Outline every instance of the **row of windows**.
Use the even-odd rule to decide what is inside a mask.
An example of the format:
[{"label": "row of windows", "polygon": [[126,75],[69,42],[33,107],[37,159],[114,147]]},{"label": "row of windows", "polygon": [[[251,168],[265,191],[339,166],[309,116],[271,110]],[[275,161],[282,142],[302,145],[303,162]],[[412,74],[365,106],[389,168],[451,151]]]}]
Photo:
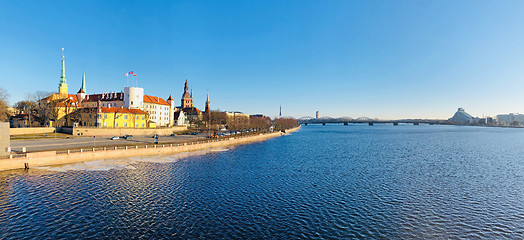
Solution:
[{"label": "row of windows", "polygon": [[[127,120],[128,119],[128,115],[124,115],[124,119]],[[104,114],[104,119],[107,119],[107,114]],[[135,116],[135,119],[138,120],[139,120],[139,116]],[[142,116],[142,120],[145,120],[145,116]],[[118,119],[118,116],[117,117]]]},{"label": "row of windows", "polygon": [[[126,123],[125,122],[123,127],[128,127],[128,124]],[[107,127],[107,122],[104,122],[104,127]],[[115,127],[119,127],[119,124],[117,123],[115,123]],[[135,127],[139,127],[139,124],[137,123],[135,123]],[[145,127],[145,124],[143,123],[141,123],[141,127]]]}]

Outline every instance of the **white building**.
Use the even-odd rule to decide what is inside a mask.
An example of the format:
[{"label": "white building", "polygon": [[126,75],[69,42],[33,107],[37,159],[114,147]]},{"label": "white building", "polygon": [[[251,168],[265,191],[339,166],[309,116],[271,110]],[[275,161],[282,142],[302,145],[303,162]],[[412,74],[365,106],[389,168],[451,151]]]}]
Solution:
[{"label": "white building", "polygon": [[143,110],[149,113],[149,120],[155,122],[157,126],[169,126],[173,125],[172,118],[173,120],[173,112],[174,110],[170,103],[163,99],[159,97],[144,95],[143,98]]},{"label": "white building", "polygon": [[183,126],[188,125],[188,121],[186,116],[183,111],[178,111],[174,113],[174,117],[175,119],[174,125],[181,126]]}]

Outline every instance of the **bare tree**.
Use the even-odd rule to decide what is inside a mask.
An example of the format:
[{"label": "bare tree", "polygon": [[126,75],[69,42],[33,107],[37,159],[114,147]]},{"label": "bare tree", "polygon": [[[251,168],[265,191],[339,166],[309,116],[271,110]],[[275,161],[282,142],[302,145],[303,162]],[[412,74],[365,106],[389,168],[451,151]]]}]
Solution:
[{"label": "bare tree", "polygon": [[35,103],[34,111],[33,109],[32,114],[34,116],[35,120],[39,122],[43,126],[47,124],[52,120],[57,121],[58,111],[57,104],[63,102],[67,100],[66,98],[60,99],[51,99],[50,97],[53,93],[42,91],[38,91],[33,94],[29,94],[28,97],[29,101],[31,101]]},{"label": "bare tree", "polygon": [[292,128],[298,126],[298,122],[296,119],[292,118],[276,118],[274,121],[275,128],[278,130],[282,130]]},{"label": "bare tree", "polygon": [[0,121],[7,121],[9,118],[10,114],[9,110],[8,97],[9,95],[5,89],[1,88],[0,89]]}]

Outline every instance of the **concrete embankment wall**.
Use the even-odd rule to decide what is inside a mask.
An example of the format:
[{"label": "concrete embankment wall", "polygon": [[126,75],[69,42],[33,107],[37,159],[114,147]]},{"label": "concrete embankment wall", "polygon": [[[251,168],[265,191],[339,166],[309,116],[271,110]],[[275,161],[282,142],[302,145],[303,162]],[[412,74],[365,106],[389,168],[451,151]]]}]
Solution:
[{"label": "concrete embankment wall", "polygon": [[23,135],[36,134],[53,133],[55,130],[55,128],[51,127],[31,127],[29,128],[10,128],[10,134],[11,136],[16,135]]},{"label": "concrete embankment wall", "polygon": [[[26,157],[0,160],[0,170],[23,169],[27,163],[29,167],[35,167],[55,165],[75,163],[94,160],[103,159],[156,155],[177,153],[211,148],[226,147],[235,145],[261,141],[271,138],[280,136],[284,134],[279,132],[265,134],[255,135],[245,137],[216,140],[211,140],[203,142],[191,143],[176,145],[151,145],[147,148],[136,148],[133,146],[128,146],[127,149],[111,150],[111,147],[106,150],[94,151],[86,149],[81,152],[59,154],[55,151],[38,152],[32,153],[27,153]],[[285,131],[288,133],[298,130],[300,127]]]},{"label": "concrete embankment wall", "polygon": [[65,128],[59,129],[59,132],[70,134],[77,136],[114,136],[133,135],[137,136],[144,135],[152,135],[156,134],[161,135],[169,135],[172,133],[181,132],[187,130],[187,126],[173,126],[175,127],[163,128],[85,128],[81,127],[69,128]]}]

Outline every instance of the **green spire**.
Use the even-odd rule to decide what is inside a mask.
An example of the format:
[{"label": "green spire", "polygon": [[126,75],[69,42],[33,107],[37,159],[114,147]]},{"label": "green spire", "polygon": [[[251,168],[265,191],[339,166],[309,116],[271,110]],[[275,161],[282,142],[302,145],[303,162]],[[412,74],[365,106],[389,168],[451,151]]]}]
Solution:
[{"label": "green spire", "polygon": [[64,52],[64,48],[62,48],[62,59],[61,64],[62,62],[61,73],[60,81],[61,85],[62,83],[66,83],[65,68],[65,64],[64,55],[63,50]]},{"label": "green spire", "polygon": [[81,87],[84,92],[86,93],[86,89],[85,78],[85,69],[83,72],[82,83],[82,87]]}]

